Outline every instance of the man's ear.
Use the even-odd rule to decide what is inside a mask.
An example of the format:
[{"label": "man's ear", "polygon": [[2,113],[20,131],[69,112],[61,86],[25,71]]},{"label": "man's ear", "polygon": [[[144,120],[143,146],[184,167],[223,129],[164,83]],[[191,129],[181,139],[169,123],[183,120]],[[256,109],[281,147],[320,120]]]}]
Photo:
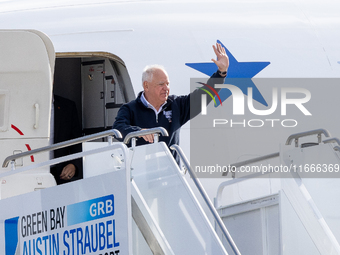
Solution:
[{"label": "man's ear", "polygon": [[145,91],[147,91],[149,87],[148,82],[146,81],[143,82],[143,87]]}]

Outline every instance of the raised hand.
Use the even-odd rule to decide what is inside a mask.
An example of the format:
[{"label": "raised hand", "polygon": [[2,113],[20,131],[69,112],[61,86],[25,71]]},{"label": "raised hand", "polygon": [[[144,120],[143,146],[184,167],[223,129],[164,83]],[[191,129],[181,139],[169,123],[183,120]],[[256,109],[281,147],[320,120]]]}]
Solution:
[{"label": "raised hand", "polygon": [[223,48],[221,44],[217,43],[216,42],[216,46],[214,45],[213,44],[213,48],[217,58],[217,60],[213,59],[212,60],[217,66],[220,72],[227,72],[229,65],[229,59],[224,48]]}]

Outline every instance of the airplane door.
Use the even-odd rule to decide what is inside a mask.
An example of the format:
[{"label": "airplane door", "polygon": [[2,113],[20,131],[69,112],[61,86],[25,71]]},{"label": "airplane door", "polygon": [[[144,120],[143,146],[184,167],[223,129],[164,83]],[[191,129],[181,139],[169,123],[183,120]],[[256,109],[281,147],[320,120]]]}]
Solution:
[{"label": "airplane door", "polygon": [[[50,128],[49,130],[52,98],[52,80],[54,68],[55,56],[53,45],[47,36],[39,31],[29,30],[0,30],[0,136],[1,154],[0,159],[2,164],[4,158],[13,154],[49,145]],[[19,166],[25,166],[33,162],[48,159],[48,153],[44,153],[40,155],[24,158],[23,162],[17,162]],[[1,169],[2,172],[8,169]]]},{"label": "airplane door", "polygon": [[111,129],[120,107],[125,103],[135,99],[135,95],[128,72],[124,63],[120,58],[110,53],[102,52],[79,52],[75,53],[57,53],[53,90],[55,94],[71,100],[75,102],[78,110],[79,118],[81,121],[83,134],[93,134],[104,130]]}]

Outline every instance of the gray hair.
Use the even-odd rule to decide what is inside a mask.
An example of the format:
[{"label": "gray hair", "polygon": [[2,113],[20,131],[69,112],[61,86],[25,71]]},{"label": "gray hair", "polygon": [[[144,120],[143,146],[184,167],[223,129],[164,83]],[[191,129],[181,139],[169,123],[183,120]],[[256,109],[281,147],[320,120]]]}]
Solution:
[{"label": "gray hair", "polygon": [[157,70],[161,70],[167,75],[168,75],[164,67],[160,65],[154,64],[156,65],[149,65],[144,68],[142,75],[142,84],[144,84],[144,81],[151,82],[153,77],[154,72]]}]

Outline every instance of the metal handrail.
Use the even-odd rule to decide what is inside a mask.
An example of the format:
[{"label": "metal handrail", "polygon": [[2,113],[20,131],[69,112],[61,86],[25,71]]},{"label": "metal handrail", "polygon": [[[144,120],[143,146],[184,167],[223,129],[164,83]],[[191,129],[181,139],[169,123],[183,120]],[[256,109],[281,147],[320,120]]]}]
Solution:
[{"label": "metal handrail", "polygon": [[[117,138],[122,138],[121,134],[118,130],[114,129],[110,129],[112,130],[109,130],[90,135],[82,137],[51,145],[43,147],[37,149],[24,152],[7,157],[4,161],[2,167],[5,168],[8,166],[9,162],[13,161],[17,159],[36,154],[40,153],[54,150],[81,143],[109,136],[114,136]],[[109,141],[110,144],[113,141]]]},{"label": "metal handrail", "polygon": [[[261,161],[277,157],[281,156],[280,155],[280,153],[278,152],[270,154],[269,154],[262,156],[261,156],[247,160],[235,163],[230,165],[230,168],[234,170],[239,167],[247,165]],[[222,176],[227,176],[228,172],[223,172]],[[233,171],[232,170],[233,176],[231,177],[235,178],[235,172]]]},{"label": "metal handrail", "polygon": [[338,144],[338,145],[333,147],[333,148],[335,151],[339,151],[340,153],[340,140],[337,138],[330,138],[323,141],[324,144],[330,143],[334,143],[333,142]]},{"label": "metal handrail", "polygon": [[132,132],[125,136],[124,143],[127,144],[129,143],[131,139],[146,135],[153,134],[159,134],[159,133],[163,136],[169,136],[169,135],[166,129],[162,127],[157,127],[155,128],[145,129],[133,132]]},{"label": "metal handrail", "polygon": [[336,146],[333,148],[335,151],[339,151],[340,153],[340,146]]},{"label": "metal handrail", "polygon": [[[317,129],[315,130],[307,131],[294,134],[290,135],[287,140],[285,145],[290,145],[293,139],[294,140],[295,138],[295,144],[297,148],[299,138],[311,135],[317,134],[318,136],[319,141],[317,142],[321,143],[321,134],[323,134],[327,137],[330,137],[330,133],[327,130],[323,129]],[[235,163],[230,165],[231,169],[235,169],[241,166],[247,165],[261,161],[277,157],[279,156],[279,152],[269,154],[255,158]],[[324,143],[337,142],[340,146],[340,140],[336,138],[331,138],[323,141]],[[229,172],[223,172],[222,176],[226,176]],[[233,171],[233,178],[235,177],[234,174],[235,174]]]},{"label": "metal handrail", "polygon": [[151,211],[148,206],[144,198],[134,180],[133,178],[131,181],[131,206],[132,216],[136,224],[153,254],[162,255],[175,255],[166,237],[160,227],[157,221],[155,221]]},{"label": "metal handrail", "polygon": [[331,136],[328,130],[324,129],[317,129],[315,130],[307,131],[294,134],[290,135],[287,140],[285,145],[290,145],[293,139],[294,141],[295,139],[295,147],[298,147],[298,139],[302,137],[313,135],[315,135],[316,134],[318,138],[318,143],[321,143],[321,134],[323,134],[327,137],[329,137]]},{"label": "metal handrail", "polygon": [[[121,149],[121,150],[123,154],[123,158],[126,159],[128,154],[128,150],[125,144],[121,143],[114,143],[107,146],[101,147],[95,149],[87,150],[80,152],[57,158],[33,164],[28,165],[24,167],[19,168],[14,171],[6,171],[2,173],[0,173],[0,179],[4,177],[9,176],[15,174],[22,173],[30,170],[37,169],[54,165],[76,159],[108,151],[109,150]],[[125,164],[129,164],[128,160],[124,160]],[[125,169],[130,169],[130,167],[126,165]]]},{"label": "metal handrail", "polygon": [[173,145],[169,148],[177,152],[189,173],[195,184],[200,193],[208,207],[217,223],[221,230],[223,235],[224,235],[234,253],[235,254],[239,255],[241,254],[231,236],[217,212],[215,208],[209,198],[202,185],[198,179],[196,175],[192,169],[189,162],[181,148],[177,145]]},{"label": "metal handrail", "polygon": [[[264,174],[263,172],[262,172],[251,174],[241,178],[236,178],[236,168],[265,160],[277,157],[281,156],[280,155],[279,151],[275,153],[269,154],[251,159],[235,163],[230,165],[230,166],[232,170],[232,180],[227,181],[220,184],[217,190],[216,205],[217,208],[219,206],[219,202],[221,199],[222,193],[224,188],[229,185],[241,182],[248,179],[255,178],[259,176],[263,176]],[[270,174],[274,172],[270,170],[265,172],[265,174]],[[229,172],[223,172],[222,176],[226,176]]]},{"label": "metal handrail", "polygon": [[322,142],[326,144],[329,143],[333,143],[334,142],[338,144],[339,146],[340,144],[340,140],[337,138],[330,138],[325,140]]},{"label": "metal handrail", "polygon": [[[235,163],[230,165],[230,169],[234,170],[237,168],[264,160],[274,158],[280,156],[280,155],[279,151],[275,153],[269,154],[255,158]],[[328,136],[329,138],[330,134],[327,130],[323,129],[316,129],[318,130],[313,130],[299,133],[289,136],[286,142],[286,145],[290,145],[293,139],[297,139],[301,137],[317,134],[319,139],[321,139],[321,134],[324,134],[327,138]],[[263,173],[257,173],[249,175],[245,178],[235,180],[235,171],[232,171],[232,178],[234,179],[221,184],[218,188],[217,197],[222,194],[222,192],[225,186],[236,183],[241,182],[246,179],[254,178],[260,175],[263,175]],[[339,151],[340,151],[340,141],[338,138],[330,138],[322,141],[324,144],[329,143],[336,142],[339,146],[334,146],[334,150]],[[226,176],[229,172],[223,172],[222,176]],[[269,171],[265,174],[269,174],[273,172]],[[320,144],[322,142],[320,141],[319,141]]]}]

